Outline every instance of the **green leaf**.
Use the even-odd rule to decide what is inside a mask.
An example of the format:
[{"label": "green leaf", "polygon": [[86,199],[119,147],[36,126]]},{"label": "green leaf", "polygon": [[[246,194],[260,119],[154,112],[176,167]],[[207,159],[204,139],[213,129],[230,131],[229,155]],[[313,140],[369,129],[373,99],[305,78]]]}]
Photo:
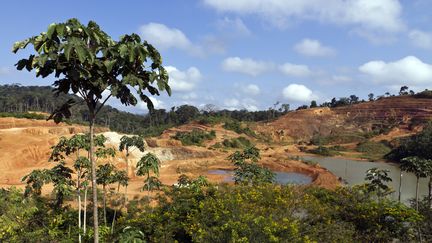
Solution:
[{"label": "green leaf", "polygon": [[63,24],[57,24],[56,27],[56,31],[58,35],[59,36],[63,36],[64,34],[65,29],[65,25]]},{"label": "green leaf", "polygon": [[53,34],[54,34],[54,33],[56,29],[56,24],[53,23],[49,25],[48,29],[46,34],[49,39],[51,39]]},{"label": "green leaf", "polygon": [[119,48],[119,53],[121,57],[124,57],[126,54],[128,50],[128,47],[126,45],[122,44],[121,44]]},{"label": "green leaf", "polygon": [[73,45],[71,44],[67,44],[64,48],[64,53],[67,61],[71,60],[70,59],[70,54],[73,47]]},{"label": "green leaf", "polygon": [[86,59],[86,52],[84,48],[82,46],[78,45],[75,49],[75,53],[77,54],[78,58],[81,63],[84,63]]},{"label": "green leaf", "polygon": [[108,73],[109,73],[113,70],[112,69],[116,62],[116,60],[106,60],[103,62],[106,68]]}]

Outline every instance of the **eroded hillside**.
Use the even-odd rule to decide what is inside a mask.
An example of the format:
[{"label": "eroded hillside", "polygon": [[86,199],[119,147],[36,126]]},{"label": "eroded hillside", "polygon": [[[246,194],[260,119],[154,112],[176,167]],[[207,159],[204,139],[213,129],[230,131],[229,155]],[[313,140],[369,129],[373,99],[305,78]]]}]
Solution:
[{"label": "eroded hillside", "polygon": [[399,131],[399,135],[409,134],[418,131],[419,127],[432,117],[432,99],[422,98],[415,98],[411,96],[398,96],[385,98],[374,101],[333,108],[316,108],[301,110],[289,113],[270,123],[260,123],[255,129],[276,141],[296,143],[307,143],[317,136],[323,137],[340,135],[342,137],[356,136],[368,133],[375,135],[387,133],[393,129]]}]

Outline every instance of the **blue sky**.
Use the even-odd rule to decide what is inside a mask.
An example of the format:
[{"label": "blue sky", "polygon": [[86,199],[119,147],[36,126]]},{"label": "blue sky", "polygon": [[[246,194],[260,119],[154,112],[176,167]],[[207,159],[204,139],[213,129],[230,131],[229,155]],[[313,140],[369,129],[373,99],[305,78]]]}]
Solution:
[{"label": "blue sky", "polygon": [[[50,23],[64,21],[74,16],[84,23],[93,19],[116,40],[122,34],[136,32],[159,48],[170,76],[170,81],[173,91],[173,97],[161,96],[154,99],[157,108],[162,108],[190,104],[201,107],[207,104],[213,104],[220,108],[257,110],[266,109],[276,102],[289,103],[293,106],[309,104],[312,99],[322,102],[333,98],[355,94],[364,98],[371,92],[379,96],[389,91],[395,94],[402,85],[407,85],[416,91],[432,87],[432,7],[432,1],[424,0],[233,0],[120,1],[28,1],[2,1],[0,25],[3,34],[0,40],[0,84],[11,83],[20,83],[24,85],[50,85],[54,79],[36,79],[33,73],[15,71],[14,65],[26,52],[17,55],[10,52],[13,43],[44,31]],[[146,112],[144,103],[127,110],[140,113]],[[119,107],[118,102],[112,101],[111,105]]]}]

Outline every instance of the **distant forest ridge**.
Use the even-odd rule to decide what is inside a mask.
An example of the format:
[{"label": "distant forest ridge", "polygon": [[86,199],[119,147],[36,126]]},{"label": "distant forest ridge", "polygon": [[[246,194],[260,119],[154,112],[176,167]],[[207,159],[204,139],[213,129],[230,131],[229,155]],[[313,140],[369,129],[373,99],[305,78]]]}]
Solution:
[{"label": "distant forest ridge", "polygon": [[[142,115],[121,111],[108,105],[104,106],[98,116],[95,124],[107,127],[114,131],[125,133],[141,134],[147,136],[153,136],[158,135],[167,128],[184,124],[194,120],[204,123],[212,123],[230,120],[244,121],[249,122],[268,121],[273,120],[290,111],[290,105],[277,102],[267,110],[258,111],[236,110],[220,110],[214,105],[209,104],[200,109],[190,105],[184,105],[168,109],[156,109],[149,113]],[[37,111],[51,113],[58,107],[70,99],[76,100],[77,105],[72,107],[72,117],[67,121],[75,123],[88,123],[88,113],[87,108],[80,97],[72,94],[60,94],[58,97],[54,96],[53,88],[49,86],[22,86],[18,84],[0,85],[0,112],[5,113],[17,114],[24,113],[31,111]],[[387,92],[383,95],[375,97],[372,93],[368,95],[368,100],[361,99],[355,95],[350,95],[349,97],[333,98],[330,102],[326,102],[319,104],[313,100],[310,105],[303,105],[297,108],[297,110],[317,107],[329,107],[331,108],[356,104],[392,96],[396,96]],[[428,90],[416,93],[411,90],[406,86],[402,86],[398,95],[403,96],[408,95],[420,98],[432,98],[432,91]]]},{"label": "distant forest ridge", "polygon": [[[264,111],[231,110],[219,110],[213,105],[207,105],[200,110],[194,106],[184,105],[176,107],[172,107],[168,110],[164,109],[156,109],[149,113],[142,115],[121,111],[108,105],[104,106],[98,115],[96,122],[97,125],[109,127],[111,130],[124,133],[142,134],[148,136],[157,135],[167,128],[187,123],[193,120],[197,120],[206,123],[230,119],[241,121],[261,121],[272,120],[284,114],[290,110],[286,103],[277,108],[275,104],[274,107]],[[23,86],[14,84],[12,85],[0,85],[0,112],[4,113],[19,114],[34,111],[50,113],[70,99],[73,99],[77,104],[71,108],[72,116],[68,121],[75,123],[84,123],[88,122],[88,110],[80,97],[72,94],[60,94],[57,98],[53,92],[53,88],[49,86]]]}]

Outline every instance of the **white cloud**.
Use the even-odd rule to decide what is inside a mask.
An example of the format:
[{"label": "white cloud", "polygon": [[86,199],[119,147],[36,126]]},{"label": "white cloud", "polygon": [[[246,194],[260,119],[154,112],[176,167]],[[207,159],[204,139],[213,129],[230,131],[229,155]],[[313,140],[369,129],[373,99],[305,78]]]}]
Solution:
[{"label": "white cloud", "polygon": [[191,67],[185,71],[181,71],[176,68],[177,67],[169,66],[164,67],[167,71],[169,75],[169,84],[172,90],[175,91],[192,91],[195,87],[198,81],[199,82],[202,78],[202,76],[199,70],[195,67]]},{"label": "white cloud", "polygon": [[328,0],[326,1],[312,0],[236,0],[203,0],[204,3],[220,12],[231,12],[241,14],[251,14],[258,15],[267,21],[278,27],[284,27],[294,20],[312,20],[340,25],[352,25],[363,29],[384,31],[389,32],[398,32],[404,29],[404,24],[401,19],[402,7],[398,0]]},{"label": "white cloud", "polygon": [[190,54],[196,56],[202,57],[210,53],[208,52],[214,53],[214,52],[218,53],[220,46],[218,46],[216,51],[214,45],[215,43],[214,39],[211,40],[207,38],[204,41],[203,45],[194,43],[192,43],[186,35],[180,30],[176,28],[171,28],[163,24],[152,22],[141,26],[139,30],[141,37],[146,40],[151,44],[156,46],[158,48],[164,50],[174,48],[186,51]]},{"label": "white cloud", "polygon": [[291,84],[289,85],[283,89],[282,94],[285,99],[296,102],[308,102],[310,101],[318,98],[310,89],[303,85],[299,84]]},{"label": "white cloud", "polygon": [[409,56],[393,62],[387,62],[380,60],[376,60],[368,62],[360,66],[359,69],[362,72],[371,76],[375,82],[380,83],[392,85],[410,84],[415,85],[421,85],[430,84],[432,81],[432,65],[423,62],[415,56]]},{"label": "white cloud", "polygon": [[421,48],[428,49],[432,49],[432,33],[430,32],[426,32],[419,30],[413,30],[409,32],[408,36],[414,45]]},{"label": "white cloud", "polygon": [[254,60],[250,58],[245,58],[243,59],[239,57],[230,57],[225,59],[222,63],[222,69],[226,71],[233,72],[237,72],[245,74],[252,76],[256,76],[260,74],[268,71],[272,69],[274,65],[273,64],[269,62],[259,61]]},{"label": "white cloud", "polygon": [[336,54],[336,51],[332,48],[323,45],[317,40],[310,39],[306,38],[301,41],[294,46],[294,50],[300,54],[306,56],[311,56],[320,57],[331,56]]},{"label": "white cloud", "polygon": [[241,19],[237,17],[238,18],[233,19],[226,17],[217,21],[217,27],[222,31],[227,31],[233,34],[246,36],[251,34],[251,32]]},{"label": "white cloud", "polygon": [[155,45],[159,48],[165,49],[172,48],[188,49],[191,48],[192,44],[186,36],[181,30],[174,28],[170,28],[163,24],[157,23],[151,23],[147,24],[140,27],[140,32],[143,38],[146,39],[150,43]]},{"label": "white cloud", "polygon": [[246,86],[242,88],[242,92],[246,93],[244,94],[253,95],[258,95],[260,93],[260,89],[257,85],[253,84],[250,84],[246,85]]},{"label": "white cloud", "polygon": [[234,109],[240,105],[240,101],[238,99],[234,98],[228,98],[230,99],[225,99],[224,101],[224,105],[228,107],[234,108]]},{"label": "white cloud", "polygon": [[289,63],[285,63],[279,66],[279,70],[284,74],[288,76],[301,77],[305,77],[311,75],[312,73],[308,66],[304,65],[300,65]]},{"label": "white cloud", "polygon": [[257,103],[254,99],[249,98],[245,98],[241,100],[241,101],[235,98],[227,98],[229,99],[225,99],[223,103],[225,109],[232,110],[238,110],[245,109],[251,111],[256,111],[258,110]]}]

